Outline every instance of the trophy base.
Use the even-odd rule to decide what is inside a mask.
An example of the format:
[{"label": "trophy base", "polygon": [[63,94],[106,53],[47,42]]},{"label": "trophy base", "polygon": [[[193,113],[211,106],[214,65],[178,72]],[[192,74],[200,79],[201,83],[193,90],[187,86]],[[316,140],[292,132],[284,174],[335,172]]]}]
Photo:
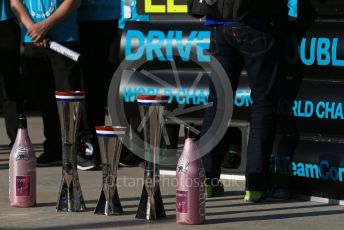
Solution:
[{"label": "trophy base", "polygon": [[123,214],[123,210],[120,202],[117,190],[116,188],[115,191],[112,197],[108,197],[110,198],[107,200],[103,189],[101,192],[101,194],[94,212],[94,214],[105,215],[109,216],[114,215],[119,215]]},{"label": "trophy base", "polygon": [[72,178],[68,184],[67,180],[64,178],[62,179],[62,183],[60,191],[59,197],[56,208],[58,212],[81,212],[86,210],[86,207],[79,181],[77,174],[73,179]]},{"label": "trophy base", "polygon": [[150,196],[154,194],[149,194],[147,193],[147,189],[145,185],[144,185],[139,205],[138,210],[136,215],[136,219],[140,219],[153,220],[166,218],[166,215],[162,198],[159,185],[158,184],[153,198]]}]

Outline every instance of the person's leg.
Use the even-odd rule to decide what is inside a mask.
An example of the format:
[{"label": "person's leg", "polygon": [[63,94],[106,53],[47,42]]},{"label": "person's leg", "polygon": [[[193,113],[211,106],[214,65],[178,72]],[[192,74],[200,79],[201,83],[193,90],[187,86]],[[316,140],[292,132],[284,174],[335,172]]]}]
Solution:
[{"label": "person's leg", "polygon": [[247,71],[251,90],[251,97],[253,102],[252,109],[249,140],[247,154],[246,183],[246,190],[251,191],[264,191],[268,188],[269,176],[269,165],[272,148],[275,135],[276,117],[276,113],[278,101],[278,79],[279,57],[278,53],[277,40],[270,34],[253,29],[248,27],[238,33],[238,45],[244,58],[245,63],[245,67]]},{"label": "person's leg", "polygon": [[[45,50],[50,63],[52,70],[54,79],[55,91],[76,91],[81,90],[81,73],[80,64],[51,50]],[[64,46],[79,53],[79,42],[70,42],[68,43],[60,43]],[[56,101],[54,104],[56,105]]]},{"label": "person's leg", "polygon": [[10,147],[14,142],[16,137],[17,129],[17,121],[18,113],[21,112],[19,89],[20,87],[20,75],[19,71],[20,59],[20,28],[18,24],[13,20],[9,20],[0,22],[0,72],[1,90],[3,101],[3,111],[5,122],[7,134],[11,142]]},{"label": "person's leg", "polygon": [[51,64],[46,54],[46,50],[35,46],[31,43],[26,44],[24,44],[23,67],[23,71],[25,71],[25,75],[29,77],[32,87],[33,93],[35,97],[37,105],[41,113],[43,122],[45,140],[44,145],[44,153],[37,160],[37,166],[50,166],[60,164],[61,160],[61,150],[62,152],[60,125],[55,98],[55,87]]},{"label": "person's leg", "polygon": [[[51,50],[46,50],[46,54],[50,63],[52,69],[54,82],[54,91],[78,91],[82,90],[81,83],[81,79],[80,64],[55,52]],[[71,42],[69,43],[62,43],[62,45],[74,51],[79,52],[79,44],[76,42]],[[55,117],[55,110],[57,116],[58,114],[57,107],[55,97],[53,92],[54,102],[53,100],[53,105],[55,109],[54,114],[52,113],[49,115]],[[60,129],[60,124],[59,127]]]},{"label": "person's leg", "polygon": [[93,130],[95,125],[104,125],[105,121],[105,109],[107,102],[107,96],[109,85],[116,68],[115,64],[111,63],[110,56],[110,48],[116,40],[117,29],[116,28],[116,21],[95,21],[93,22],[79,22],[80,27],[79,27],[81,43],[81,53],[83,57],[82,70],[84,87],[87,92],[86,111],[87,109],[87,119],[91,129]]},{"label": "person's leg", "polygon": [[93,145],[95,158],[100,162],[99,150],[95,130],[95,126],[101,126],[105,124],[105,118],[107,101],[108,89],[113,75],[116,69],[116,65],[110,58],[110,51],[113,43],[117,42],[117,20],[112,20],[110,21],[79,21],[79,30],[82,60],[81,67],[84,87],[86,92],[86,123],[84,126],[84,132],[91,133],[91,141]]},{"label": "person's leg", "polygon": [[[238,83],[239,79],[242,69],[243,63],[241,58],[237,51],[231,46],[231,41],[228,39],[231,35],[226,32],[226,26],[218,26],[213,32],[214,39],[211,45],[211,52],[222,65],[231,81],[233,92],[235,93]],[[203,157],[202,159],[205,169],[207,183],[216,185],[220,177],[221,171],[221,166],[223,158],[223,150],[226,148],[228,141],[225,136],[216,147]],[[213,102],[213,106],[209,108],[205,111],[201,134],[202,136],[210,127],[214,119],[216,113],[217,101],[216,91],[215,90],[213,84],[210,84],[209,102]]]},{"label": "person's leg", "polygon": [[240,167],[241,159],[241,150],[242,134],[239,128],[229,128],[227,132],[225,137],[228,143],[227,142],[226,148],[224,148],[225,155],[222,163],[222,167],[225,168],[232,169],[236,169]]}]

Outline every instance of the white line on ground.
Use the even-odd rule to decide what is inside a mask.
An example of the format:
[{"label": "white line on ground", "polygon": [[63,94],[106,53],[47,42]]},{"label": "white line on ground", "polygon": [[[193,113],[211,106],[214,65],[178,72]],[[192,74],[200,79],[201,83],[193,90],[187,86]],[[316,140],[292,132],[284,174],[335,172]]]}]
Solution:
[{"label": "white line on ground", "polygon": [[[229,180],[245,181],[245,176],[239,175],[223,174],[222,174],[220,178],[220,179]],[[171,170],[160,170],[160,174],[162,175],[171,176],[175,176],[176,174],[176,172]]]}]

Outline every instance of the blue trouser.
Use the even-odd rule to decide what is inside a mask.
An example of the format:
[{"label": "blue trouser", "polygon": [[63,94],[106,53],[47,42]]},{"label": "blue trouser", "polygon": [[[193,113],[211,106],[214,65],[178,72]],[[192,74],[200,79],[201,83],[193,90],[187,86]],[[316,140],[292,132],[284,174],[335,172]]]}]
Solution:
[{"label": "blue trouser", "polygon": [[[234,94],[237,88],[242,69],[246,69],[251,90],[251,97],[253,102],[252,109],[247,157],[246,182],[246,190],[262,191],[266,189],[268,185],[269,169],[270,156],[275,135],[276,117],[276,113],[278,101],[278,90],[277,86],[279,65],[278,44],[275,37],[269,33],[263,32],[241,23],[240,25],[221,25],[213,28],[213,37],[211,47],[211,52],[223,66],[230,79]],[[221,143],[203,158],[207,179],[218,179],[221,173],[222,151]],[[206,110],[202,130],[204,134],[209,128],[215,116],[216,110],[216,92],[211,84],[210,89],[209,102],[213,102],[214,106]],[[224,143],[227,141],[220,141]]]}]

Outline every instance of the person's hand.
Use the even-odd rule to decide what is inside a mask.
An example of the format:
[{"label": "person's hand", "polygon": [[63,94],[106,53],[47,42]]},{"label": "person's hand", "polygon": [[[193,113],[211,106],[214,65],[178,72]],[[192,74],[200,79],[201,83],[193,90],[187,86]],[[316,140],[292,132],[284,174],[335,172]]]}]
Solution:
[{"label": "person's hand", "polygon": [[40,41],[38,42],[33,42],[34,45],[42,48],[48,48],[49,44],[49,40],[45,38]]},{"label": "person's hand", "polygon": [[44,40],[49,30],[49,26],[43,21],[44,22],[37,23],[32,26],[29,28],[28,29],[27,33],[30,37],[34,44],[35,43],[42,43]]}]

